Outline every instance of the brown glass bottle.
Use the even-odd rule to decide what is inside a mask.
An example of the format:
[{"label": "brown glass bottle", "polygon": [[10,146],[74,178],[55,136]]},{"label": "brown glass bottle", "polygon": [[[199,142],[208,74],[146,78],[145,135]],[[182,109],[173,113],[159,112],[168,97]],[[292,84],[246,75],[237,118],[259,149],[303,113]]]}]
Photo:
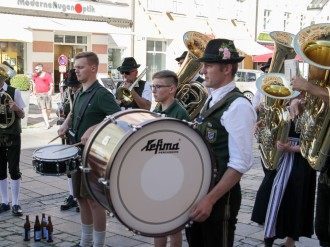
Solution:
[{"label": "brown glass bottle", "polygon": [[47,242],[53,242],[53,226],[51,220],[51,216],[48,216],[47,232],[48,232],[47,238]]},{"label": "brown glass bottle", "polygon": [[36,219],[34,225],[34,241],[41,241],[41,226],[38,215],[37,214]]},{"label": "brown glass bottle", "polygon": [[41,226],[41,237],[42,239],[46,239],[47,237],[47,222],[46,218],[45,213],[42,213]]},{"label": "brown glass bottle", "polygon": [[31,230],[29,218],[29,215],[26,215],[26,222],[24,223],[23,232],[24,241],[30,241],[30,238],[31,234],[30,236]]}]

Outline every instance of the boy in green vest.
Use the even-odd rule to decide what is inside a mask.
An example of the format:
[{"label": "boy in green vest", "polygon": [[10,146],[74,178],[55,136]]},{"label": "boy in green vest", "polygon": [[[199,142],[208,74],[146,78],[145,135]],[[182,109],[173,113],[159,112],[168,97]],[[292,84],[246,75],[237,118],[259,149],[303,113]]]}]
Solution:
[{"label": "boy in green vest", "polygon": [[[168,70],[163,70],[153,74],[152,79],[153,83],[151,86],[155,101],[159,103],[156,107],[153,112],[164,114],[166,117],[170,117],[175,118],[182,120],[190,121],[189,115],[185,108],[181,105],[177,99],[175,99],[175,95],[177,88],[178,82],[178,78],[175,72]],[[181,231],[170,235],[170,247],[182,247],[182,235]],[[154,238],[155,247],[166,247],[167,237],[160,237],[158,238]]]}]

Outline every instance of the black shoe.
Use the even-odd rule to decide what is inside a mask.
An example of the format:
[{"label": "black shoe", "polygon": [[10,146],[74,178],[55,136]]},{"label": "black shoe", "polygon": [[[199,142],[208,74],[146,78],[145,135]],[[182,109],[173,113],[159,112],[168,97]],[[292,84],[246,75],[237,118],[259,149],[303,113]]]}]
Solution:
[{"label": "black shoe", "polygon": [[80,212],[80,207],[78,205],[76,208],[76,212]]},{"label": "black shoe", "polygon": [[23,214],[21,207],[18,205],[13,205],[12,208],[12,214],[15,216],[22,216]]},{"label": "black shoe", "polygon": [[10,210],[10,206],[8,202],[8,204],[2,203],[0,205],[0,213]]},{"label": "black shoe", "polygon": [[[75,245],[73,246],[76,247],[81,247],[80,242]],[[93,247],[93,246],[94,245],[90,246]]]},{"label": "black shoe", "polygon": [[77,202],[73,197],[71,194],[65,201],[63,205],[60,206],[60,209],[63,210],[67,210],[71,208],[76,207],[78,206]]}]

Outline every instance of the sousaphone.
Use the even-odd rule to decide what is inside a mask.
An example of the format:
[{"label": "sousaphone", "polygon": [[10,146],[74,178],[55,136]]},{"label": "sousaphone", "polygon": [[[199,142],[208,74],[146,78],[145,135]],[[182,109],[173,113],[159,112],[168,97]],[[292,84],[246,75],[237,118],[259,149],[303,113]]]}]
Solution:
[{"label": "sousaphone", "polygon": [[188,49],[188,53],[180,69],[177,73],[179,79],[179,83],[176,95],[176,97],[189,113],[191,120],[193,120],[198,115],[206,100],[208,96],[206,87],[199,82],[192,80],[197,73],[198,73],[202,66],[200,63],[195,61],[197,59],[203,56],[207,43],[212,39],[204,34],[198,32],[192,31],[187,31],[183,36],[183,40],[186,47]]}]

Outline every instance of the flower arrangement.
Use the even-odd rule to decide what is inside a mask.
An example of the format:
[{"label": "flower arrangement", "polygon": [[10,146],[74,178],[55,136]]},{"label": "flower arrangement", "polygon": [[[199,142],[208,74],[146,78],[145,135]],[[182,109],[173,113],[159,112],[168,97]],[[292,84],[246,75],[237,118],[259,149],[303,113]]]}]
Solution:
[{"label": "flower arrangement", "polygon": [[226,43],[224,42],[219,49],[219,56],[224,60],[226,60],[231,59],[235,57],[238,57],[236,50],[232,41],[230,41]]},{"label": "flower arrangement", "polygon": [[21,91],[28,91],[30,87],[30,80],[28,76],[23,74],[17,74],[12,78],[10,82],[11,86],[16,88],[20,90]]}]

